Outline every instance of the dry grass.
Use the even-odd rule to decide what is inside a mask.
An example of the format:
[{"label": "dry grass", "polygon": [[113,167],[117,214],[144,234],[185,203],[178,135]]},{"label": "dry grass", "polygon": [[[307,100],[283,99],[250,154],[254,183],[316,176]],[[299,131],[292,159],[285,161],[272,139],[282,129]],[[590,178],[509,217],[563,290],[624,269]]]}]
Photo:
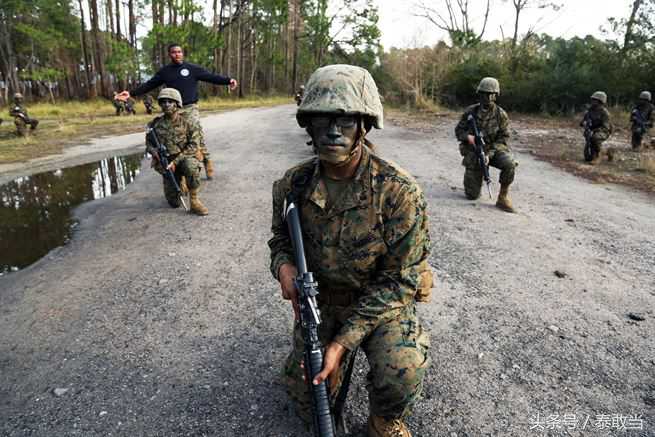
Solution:
[{"label": "dry grass", "polygon": [[[28,107],[28,112],[31,116],[40,120],[39,128],[26,138],[16,137],[13,120],[3,116],[4,121],[0,126],[0,163],[20,162],[48,155],[61,153],[67,145],[87,143],[92,138],[109,135],[116,135],[140,131],[155,116],[146,114],[143,104],[139,101],[136,106],[137,116],[115,116],[115,110],[110,101],[102,99],[82,102],[64,102],[60,104],[41,103]],[[284,96],[258,97],[254,96],[244,99],[222,98],[214,97],[201,101],[200,108],[201,112],[217,112],[243,108],[278,105],[292,103],[292,98]],[[0,113],[7,114],[7,108],[0,108]]]}]

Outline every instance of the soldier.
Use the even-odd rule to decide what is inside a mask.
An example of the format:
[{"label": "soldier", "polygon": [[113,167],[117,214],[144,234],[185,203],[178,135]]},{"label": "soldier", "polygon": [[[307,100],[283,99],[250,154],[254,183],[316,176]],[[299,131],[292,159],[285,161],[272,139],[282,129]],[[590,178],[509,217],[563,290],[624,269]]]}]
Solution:
[{"label": "soldier", "polygon": [[208,179],[212,179],[214,172],[213,164],[210,158],[210,154],[204,142],[198,107],[198,81],[208,82],[218,85],[229,85],[230,89],[235,89],[239,85],[235,79],[214,74],[197,65],[185,62],[183,49],[178,43],[168,45],[168,53],[172,63],[161,68],[149,81],[130,92],[124,91],[118,95],[122,99],[127,99],[130,95],[137,96],[144,94],[162,85],[176,89],[181,93],[183,100],[183,107],[191,122],[197,125],[201,138],[199,146],[204,156],[203,161]]},{"label": "soldier", "polygon": [[612,130],[609,111],[604,107],[607,103],[607,96],[605,92],[601,91],[597,91],[592,94],[590,107],[585,114],[580,126],[585,127],[585,130],[589,130],[591,145],[590,154],[584,159],[592,165],[598,164],[601,159],[601,155],[602,143],[606,141],[611,136]]},{"label": "soldier", "polygon": [[[294,283],[297,273],[287,227],[282,219],[283,205],[287,194],[293,191],[298,201],[301,214],[308,268],[315,273],[320,289],[318,300],[322,321],[319,334],[326,349],[323,369],[314,382],[319,384],[328,378],[333,394],[338,388],[340,375],[350,354],[361,346],[370,364],[367,389],[369,393],[370,411],[367,434],[372,437],[411,437],[404,422],[420,395],[424,376],[429,363],[429,339],[416,314],[416,299],[426,300],[432,284],[432,274],[428,266],[429,242],[427,206],[422,191],[414,179],[400,167],[377,156],[365,145],[365,135],[372,127],[383,128],[383,111],[376,86],[368,70],[348,65],[331,65],[316,70],[307,83],[307,93],[297,112],[297,122],[310,133],[319,155],[288,170],[273,186],[273,236],[268,243],[271,250],[271,272],[280,283],[283,298],[291,301],[293,307],[297,308],[298,296]],[[293,346],[284,367],[285,385],[300,417],[307,422],[311,422],[311,403],[301,364],[304,350],[300,324],[296,322],[293,335]]]},{"label": "soldier", "polygon": [[299,88],[299,89],[295,96],[295,100],[298,106],[300,105],[304,96],[305,86],[303,85],[302,84]]},{"label": "soldier", "polygon": [[[209,210],[200,202],[199,197],[201,164],[197,158],[198,146],[200,139],[200,133],[197,126],[181,114],[182,102],[181,94],[176,90],[171,88],[163,88],[158,96],[158,102],[164,114],[155,118],[149,125],[156,133],[160,142],[168,151],[170,155],[170,164],[168,168],[172,169],[179,183],[184,178],[188,187],[190,198],[190,211],[198,215],[207,215]],[[181,205],[174,185],[165,176],[163,180],[164,188],[164,194],[171,207],[177,208]],[[146,136],[146,151],[153,156],[153,168],[163,175],[165,169],[160,165],[157,147]]]},{"label": "soldier", "polygon": [[150,94],[146,94],[143,99],[143,101],[147,114],[152,114],[154,105],[154,102],[152,97]]},{"label": "soldier", "polygon": [[507,142],[509,138],[509,118],[506,112],[495,103],[500,93],[500,86],[497,78],[487,77],[481,80],[477,88],[479,103],[467,108],[455,129],[455,134],[460,143],[459,150],[463,157],[462,164],[465,168],[464,182],[465,195],[469,200],[479,199],[483,180],[483,170],[475,153],[475,137],[471,124],[468,120],[469,115],[473,115],[485,142],[485,154],[488,164],[500,170],[500,191],[495,205],[500,209],[507,212],[515,212],[509,194],[509,188],[514,180],[516,163]]},{"label": "soldier", "polygon": [[126,114],[129,114],[136,115],[135,106],[136,103],[134,99],[130,98],[124,101],[125,105],[125,110]]},{"label": "soldier", "polygon": [[632,133],[632,148],[636,151],[640,150],[644,136],[648,136],[649,129],[653,127],[653,111],[654,107],[651,101],[651,93],[648,91],[642,91],[640,94],[638,103],[631,113]]},{"label": "soldier", "polygon": [[20,93],[15,93],[13,98],[15,102],[9,111],[9,115],[14,117],[14,121],[17,131],[17,135],[22,136],[26,136],[28,132],[26,127],[29,125],[31,130],[35,130],[39,123],[38,119],[30,118],[25,107],[22,105],[23,101],[23,95]]},{"label": "soldier", "polygon": [[112,103],[115,108],[116,112],[114,115],[119,116],[124,112],[125,108],[125,102],[117,98],[118,94],[118,93],[114,92],[113,94]]}]

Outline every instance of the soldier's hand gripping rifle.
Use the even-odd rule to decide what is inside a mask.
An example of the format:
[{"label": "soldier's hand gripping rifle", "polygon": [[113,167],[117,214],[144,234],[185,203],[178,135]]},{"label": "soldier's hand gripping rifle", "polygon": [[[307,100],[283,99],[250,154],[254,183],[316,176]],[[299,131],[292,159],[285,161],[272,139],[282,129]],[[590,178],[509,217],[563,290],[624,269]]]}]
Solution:
[{"label": "soldier's hand gripping rifle", "polygon": [[587,161],[591,161],[593,158],[592,141],[593,133],[592,126],[592,122],[591,118],[587,112],[584,118],[582,124],[584,131],[585,144],[584,151],[584,159]]},{"label": "soldier's hand gripping rifle", "polygon": [[300,320],[304,345],[304,364],[311,393],[314,427],[314,433],[316,437],[336,437],[335,421],[330,409],[330,400],[327,380],[318,385],[312,384],[315,378],[323,369],[323,346],[320,341],[318,331],[321,320],[316,298],[319,292],[317,283],[314,279],[312,272],[308,272],[303,242],[299,211],[293,195],[289,194],[285,202],[284,211],[284,218],[287,223],[293,247],[295,262],[298,273],[295,283],[298,294]]},{"label": "soldier's hand gripping rifle", "polygon": [[469,114],[467,119],[470,125],[473,130],[475,138],[475,153],[480,167],[483,173],[483,179],[487,186],[489,197],[492,198],[491,187],[491,181],[489,169],[489,165],[486,157],[484,148],[485,146],[485,142],[483,137],[477,125],[477,123],[473,114]]},{"label": "soldier's hand gripping rifle", "polygon": [[169,151],[161,144],[153,126],[148,125],[147,130],[147,139],[153,143],[157,150],[158,158],[157,158],[164,171],[164,177],[168,179],[173,185],[176,191],[178,197],[185,210],[189,212],[189,208],[184,199],[184,196],[178,183],[174,173],[169,167]]}]

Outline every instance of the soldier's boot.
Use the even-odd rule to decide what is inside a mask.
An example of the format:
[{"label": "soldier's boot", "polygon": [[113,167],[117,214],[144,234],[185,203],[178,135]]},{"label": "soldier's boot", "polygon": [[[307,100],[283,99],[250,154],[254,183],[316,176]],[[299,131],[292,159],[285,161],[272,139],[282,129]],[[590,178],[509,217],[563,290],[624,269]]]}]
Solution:
[{"label": "soldier's boot", "polygon": [[197,215],[203,216],[208,215],[209,211],[200,201],[198,197],[199,188],[189,189],[190,199],[190,211]]},{"label": "soldier's boot", "polygon": [[371,415],[368,421],[368,437],[411,437],[411,434],[407,427],[402,419],[386,419],[382,417]]},{"label": "soldier's boot", "polygon": [[496,207],[506,212],[513,213],[515,212],[511,200],[509,196],[509,185],[501,185],[500,191],[498,197],[496,204]]},{"label": "soldier's boot", "polygon": [[186,181],[186,177],[185,176],[181,176],[179,185],[180,187],[180,189],[183,194],[187,194],[189,193],[189,189]]},{"label": "soldier's boot", "polygon": [[209,159],[206,159],[203,161],[206,173],[207,179],[209,180],[213,179],[214,173],[213,161]]},{"label": "soldier's boot", "polygon": [[590,165],[598,165],[601,161],[602,157],[601,157],[600,153],[596,153],[598,154],[595,154],[590,162]]}]

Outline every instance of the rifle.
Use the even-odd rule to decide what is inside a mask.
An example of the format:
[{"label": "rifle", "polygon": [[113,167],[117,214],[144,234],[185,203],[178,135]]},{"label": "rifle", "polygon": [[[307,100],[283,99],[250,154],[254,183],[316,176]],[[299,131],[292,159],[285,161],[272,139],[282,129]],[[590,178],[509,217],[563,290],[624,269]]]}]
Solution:
[{"label": "rifle", "polygon": [[591,118],[588,112],[584,118],[582,124],[584,131],[585,144],[584,151],[584,159],[587,161],[592,161],[593,158],[592,141],[593,132],[592,127],[592,122]]},{"label": "rifle", "polygon": [[186,211],[188,212],[189,208],[186,203],[180,187],[172,170],[168,168],[169,162],[169,155],[168,151],[160,142],[153,126],[148,125],[147,130],[147,136],[157,149],[159,163],[164,168],[164,177],[168,178],[175,188],[177,195]]},{"label": "rifle", "polygon": [[475,152],[478,162],[483,173],[483,178],[487,186],[489,197],[492,198],[491,187],[491,180],[489,170],[489,166],[486,159],[484,147],[485,143],[484,139],[478,128],[475,118],[473,114],[469,114],[467,119],[473,130],[475,138]]},{"label": "rifle", "polygon": [[327,380],[316,386],[313,381],[323,368],[323,346],[319,338],[318,329],[321,322],[320,313],[316,299],[319,293],[317,283],[314,279],[313,273],[308,271],[303,242],[299,211],[293,195],[289,194],[285,202],[284,211],[284,218],[288,226],[294,252],[295,263],[298,270],[298,276],[295,281],[296,288],[299,296],[300,320],[305,349],[304,354],[304,364],[307,374],[307,380],[310,387],[311,394],[315,437],[336,437],[335,421],[330,408],[330,401]]}]

